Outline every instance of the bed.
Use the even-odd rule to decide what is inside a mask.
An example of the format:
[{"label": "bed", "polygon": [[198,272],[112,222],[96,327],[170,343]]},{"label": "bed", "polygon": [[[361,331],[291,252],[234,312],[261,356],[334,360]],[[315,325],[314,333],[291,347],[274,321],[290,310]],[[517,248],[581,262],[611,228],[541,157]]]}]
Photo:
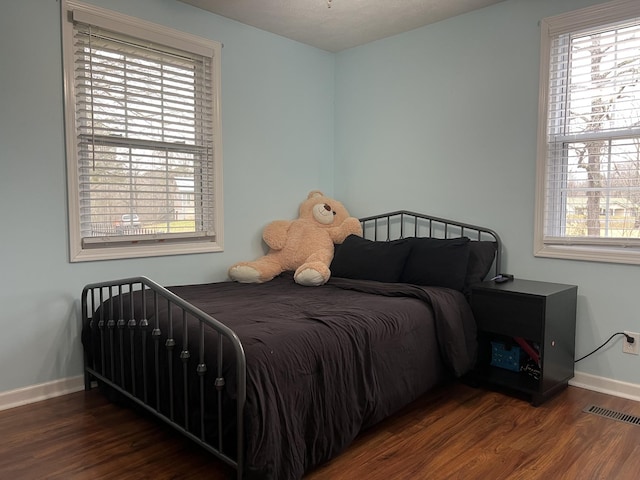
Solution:
[{"label": "bed", "polygon": [[264,284],[219,283],[164,287],[143,276],[91,284],[82,289],[82,308],[86,390],[98,385],[114,398],[143,408],[234,468],[238,479],[299,479],[308,471],[338,455],[362,432],[444,382],[465,375],[473,368],[477,351],[475,323],[467,300],[470,285],[500,271],[502,245],[498,234],[487,228],[406,211],[361,218],[364,236],[351,236],[335,249],[330,282],[320,287],[298,286],[288,272]]}]

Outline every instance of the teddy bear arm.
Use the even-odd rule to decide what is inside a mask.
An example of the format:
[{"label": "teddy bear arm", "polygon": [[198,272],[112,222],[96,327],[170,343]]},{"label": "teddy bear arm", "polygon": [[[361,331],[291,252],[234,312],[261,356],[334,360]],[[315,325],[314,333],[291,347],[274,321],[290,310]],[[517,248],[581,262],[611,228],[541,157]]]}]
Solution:
[{"label": "teddy bear arm", "polygon": [[270,223],[263,229],[263,239],[270,248],[274,250],[281,250],[286,244],[289,228],[292,222],[283,220],[278,220]]},{"label": "teddy bear arm", "polygon": [[362,227],[360,222],[357,218],[353,217],[348,217],[341,225],[330,230],[330,235],[332,240],[335,244],[339,244],[343,242],[348,236],[352,234],[362,236]]}]

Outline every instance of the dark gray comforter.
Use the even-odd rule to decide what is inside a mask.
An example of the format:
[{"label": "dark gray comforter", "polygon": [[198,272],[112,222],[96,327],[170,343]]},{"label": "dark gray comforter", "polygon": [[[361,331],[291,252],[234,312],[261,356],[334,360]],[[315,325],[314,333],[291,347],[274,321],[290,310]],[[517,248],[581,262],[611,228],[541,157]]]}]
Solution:
[{"label": "dark gray comforter", "polygon": [[[301,478],[304,473],[336,456],[350,444],[359,432],[389,416],[447,378],[464,374],[473,366],[476,354],[475,323],[465,296],[451,289],[333,278],[322,287],[303,287],[294,283],[291,275],[285,274],[265,284],[242,284],[227,282],[213,284],[174,287],[170,290],[232,328],[242,341],[247,360],[247,404],[245,410],[245,469],[248,478],[283,480]],[[84,346],[99,347],[87,338]],[[227,387],[233,397],[234,387],[231,381]]]}]

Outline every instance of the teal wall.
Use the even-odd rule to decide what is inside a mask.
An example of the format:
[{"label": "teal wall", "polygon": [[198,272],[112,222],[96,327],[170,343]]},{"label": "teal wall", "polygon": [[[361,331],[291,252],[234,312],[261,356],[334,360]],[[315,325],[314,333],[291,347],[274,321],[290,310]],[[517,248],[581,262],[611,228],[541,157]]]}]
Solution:
[{"label": "teal wall", "polygon": [[[540,41],[539,19],[602,2],[591,0],[512,0],[340,53],[336,55],[335,195],[360,216],[403,208],[489,226],[499,232],[505,244],[505,270],[518,277],[578,285],[577,356],[587,354],[615,332],[625,330],[640,332],[640,310],[638,306],[639,266],[534,258],[533,239]],[[576,371],[640,385],[640,357],[622,353],[621,336],[614,344],[577,364]]]},{"label": "teal wall", "polygon": [[78,375],[83,371],[79,335],[79,298],[84,283],[143,274],[163,284],[194,283],[226,279],[226,268],[237,261],[255,257],[260,251],[261,226],[273,219],[295,217],[298,205],[310,190],[320,188],[331,194],[333,178],[334,55],[203,11],[174,0],[102,0],[89,3],[222,42],[222,124],[224,157],[225,249],[224,253],[69,264],[68,248],[60,20],[60,2],[53,0],[25,0],[3,3],[0,27],[0,250],[0,393],[57,379]]},{"label": "teal wall", "polygon": [[[298,204],[310,189],[320,188],[342,200],[356,216],[405,208],[486,225],[498,230],[505,242],[507,270],[519,277],[577,284],[579,288],[577,354],[587,353],[616,330],[640,331],[637,303],[638,267],[533,258],[533,213],[538,89],[539,21],[543,17],[600,2],[592,0],[513,0],[333,55],[171,0],[94,0],[90,3],[222,42],[222,123],[224,156],[225,252],[212,254],[70,264],[68,255],[59,0],[24,0],[3,5],[0,29],[0,245],[0,393],[80,374],[82,361],[79,339],[79,296],[84,283],[134,275],[146,275],[165,285],[223,280],[230,263],[259,255],[261,226],[274,219],[295,217]],[[582,372],[638,384],[639,356],[622,355],[619,343],[577,365]]]}]

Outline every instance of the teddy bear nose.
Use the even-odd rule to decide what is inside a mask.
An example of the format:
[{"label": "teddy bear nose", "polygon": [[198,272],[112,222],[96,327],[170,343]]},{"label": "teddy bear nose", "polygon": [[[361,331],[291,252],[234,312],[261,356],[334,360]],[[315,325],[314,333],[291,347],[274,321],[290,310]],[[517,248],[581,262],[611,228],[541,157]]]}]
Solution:
[{"label": "teddy bear nose", "polygon": [[326,204],[324,204],[323,207],[327,212],[329,212],[333,213],[334,216],[338,214],[334,211],[332,211],[332,209],[330,205]]}]

